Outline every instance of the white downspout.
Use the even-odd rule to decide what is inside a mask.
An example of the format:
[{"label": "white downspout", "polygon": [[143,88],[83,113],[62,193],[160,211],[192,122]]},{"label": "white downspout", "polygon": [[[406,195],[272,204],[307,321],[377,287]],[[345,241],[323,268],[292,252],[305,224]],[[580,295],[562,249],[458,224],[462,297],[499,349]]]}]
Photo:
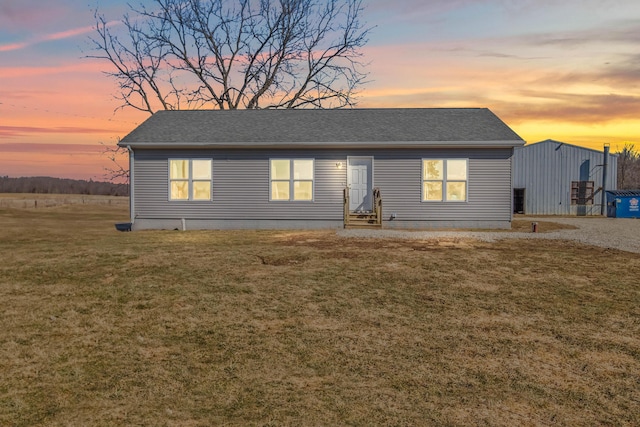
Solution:
[{"label": "white downspout", "polygon": [[130,218],[132,226],[135,220],[134,205],[134,159],[135,157],[134,152],[130,145],[127,145],[127,149],[129,152],[129,161],[130,165],[129,172],[129,180],[130,214]]}]

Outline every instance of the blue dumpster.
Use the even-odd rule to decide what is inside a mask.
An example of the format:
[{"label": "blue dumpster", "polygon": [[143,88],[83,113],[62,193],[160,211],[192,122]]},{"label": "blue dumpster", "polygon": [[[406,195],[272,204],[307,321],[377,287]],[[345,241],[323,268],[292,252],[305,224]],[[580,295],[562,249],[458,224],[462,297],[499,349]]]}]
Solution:
[{"label": "blue dumpster", "polygon": [[607,217],[622,218],[640,218],[640,190],[619,190],[615,191],[606,191],[607,209]]}]

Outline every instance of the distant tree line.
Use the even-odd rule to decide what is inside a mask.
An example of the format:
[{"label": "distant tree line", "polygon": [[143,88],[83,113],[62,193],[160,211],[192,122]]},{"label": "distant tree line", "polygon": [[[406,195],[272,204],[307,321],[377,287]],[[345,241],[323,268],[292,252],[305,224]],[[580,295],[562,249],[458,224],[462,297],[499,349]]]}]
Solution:
[{"label": "distant tree line", "polygon": [[117,184],[109,182],[64,179],[49,177],[28,177],[12,178],[5,176],[0,178],[0,193],[29,193],[52,194],[73,194],[96,195],[125,196],[129,196],[129,189],[127,184]]},{"label": "distant tree line", "polygon": [[631,144],[627,144],[622,151],[615,153],[618,155],[617,166],[617,179],[618,189],[623,190],[636,189],[640,189],[640,152]]}]

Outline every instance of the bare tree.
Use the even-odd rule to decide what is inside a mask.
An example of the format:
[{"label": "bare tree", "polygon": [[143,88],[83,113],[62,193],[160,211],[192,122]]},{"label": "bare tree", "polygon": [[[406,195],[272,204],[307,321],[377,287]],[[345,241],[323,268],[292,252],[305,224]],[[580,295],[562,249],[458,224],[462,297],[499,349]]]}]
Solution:
[{"label": "bare tree", "polygon": [[220,109],[261,108],[337,108],[354,106],[356,93],[367,77],[360,50],[366,43],[370,29],[361,22],[362,0],[152,0],[131,8],[131,14],[125,15],[119,25],[115,25],[96,12],[96,35],[91,39],[97,54],[89,57],[106,60],[112,68],[106,73],[117,81],[122,108],[130,107],[151,113],[160,109],[208,108]]},{"label": "bare tree", "polygon": [[125,166],[127,160],[128,152],[126,148],[116,145],[112,146],[108,145],[103,142],[99,142],[103,147],[101,154],[107,157],[110,161],[109,166],[104,167],[105,172],[104,176],[109,182],[116,183],[120,183],[124,181],[124,183],[129,184],[130,177],[128,165]]},{"label": "bare tree", "polygon": [[625,145],[622,151],[618,152],[618,168],[617,172],[618,186],[619,189],[640,189],[640,153],[636,150],[634,145],[629,143]]}]

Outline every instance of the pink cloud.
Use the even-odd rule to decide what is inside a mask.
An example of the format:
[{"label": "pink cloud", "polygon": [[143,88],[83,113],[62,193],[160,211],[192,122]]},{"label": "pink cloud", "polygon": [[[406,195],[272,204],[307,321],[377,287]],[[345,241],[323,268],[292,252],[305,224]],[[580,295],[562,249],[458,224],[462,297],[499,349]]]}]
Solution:
[{"label": "pink cloud", "polygon": [[[95,30],[95,26],[87,26],[83,27],[80,27],[58,32],[47,34],[32,38],[26,41],[15,43],[11,43],[0,45],[0,52],[19,50],[40,43],[65,39],[91,33]],[[119,24],[119,21],[111,21],[106,24],[109,27]]]},{"label": "pink cloud", "polygon": [[25,135],[26,134],[104,134],[113,132],[113,130],[107,129],[76,127],[41,127],[19,126],[6,126],[0,125],[0,138],[7,138]]},{"label": "pink cloud", "polygon": [[0,144],[0,152],[7,153],[36,153],[65,154],[88,153],[104,152],[104,147],[98,144],[74,144],[52,143],[7,143],[5,144]]},{"label": "pink cloud", "polygon": [[54,74],[59,73],[65,73],[92,72],[99,73],[105,70],[105,64],[95,61],[85,61],[83,62],[77,62],[69,64],[57,66],[49,66],[35,67],[31,66],[17,67],[0,67],[0,78],[20,78]]},{"label": "pink cloud", "polygon": [[22,49],[30,45],[26,42],[21,42],[23,43],[13,43],[2,45],[0,45],[0,52],[4,52],[9,51]]},{"label": "pink cloud", "polygon": [[80,35],[86,34],[94,31],[94,26],[86,26],[77,28],[46,35],[41,38],[42,41],[47,41],[64,39],[74,37]]},{"label": "pink cloud", "polygon": [[383,13],[389,15],[390,10],[398,11],[403,15],[409,17],[414,17],[419,16],[421,19],[430,14],[434,14],[446,12],[450,10],[464,7],[470,5],[477,4],[479,0],[431,0],[427,1],[421,0],[404,0],[401,2],[390,2],[387,0],[370,0],[365,5],[365,11],[368,13]]}]

